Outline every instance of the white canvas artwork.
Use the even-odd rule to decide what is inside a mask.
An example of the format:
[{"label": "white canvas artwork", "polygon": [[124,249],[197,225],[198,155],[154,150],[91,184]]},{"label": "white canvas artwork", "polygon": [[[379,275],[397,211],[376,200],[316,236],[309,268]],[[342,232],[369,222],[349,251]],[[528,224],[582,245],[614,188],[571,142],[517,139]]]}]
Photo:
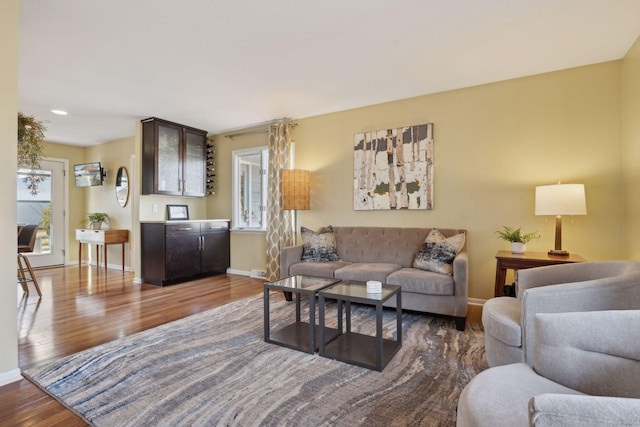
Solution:
[{"label": "white canvas artwork", "polygon": [[354,210],[422,209],[433,209],[433,123],[361,133],[354,136]]}]

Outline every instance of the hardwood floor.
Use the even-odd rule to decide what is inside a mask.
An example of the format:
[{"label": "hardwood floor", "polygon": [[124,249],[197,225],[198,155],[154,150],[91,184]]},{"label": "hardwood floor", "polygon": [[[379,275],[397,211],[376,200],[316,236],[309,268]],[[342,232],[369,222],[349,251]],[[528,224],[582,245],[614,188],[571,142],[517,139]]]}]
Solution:
[{"label": "hardwood floor", "polygon": [[[100,344],[250,296],[261,293],[263,280],[234,275],[224,274],[165,287],[133,284],[133,274],[83,265],[37,270],[36,275],[43,293],[43,298],[39,300],[34,290],[27,296],[18,288],[18,315],[19,367],[23,371],[51,360],[75,353]],[[27,380],[24,379],[0,388],[0,426],[83,426],[87,424]]]}]

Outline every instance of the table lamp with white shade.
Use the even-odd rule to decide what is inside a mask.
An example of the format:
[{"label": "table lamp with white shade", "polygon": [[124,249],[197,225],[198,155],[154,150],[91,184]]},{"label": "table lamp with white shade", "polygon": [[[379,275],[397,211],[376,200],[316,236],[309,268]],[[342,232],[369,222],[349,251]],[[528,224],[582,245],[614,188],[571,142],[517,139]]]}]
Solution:
[{"label": "table lamp with white shade", "polygon": [[549,255],[569,256],[569,252],[562,250],[562,215],[586,215],[586,204],[584,184],[558,184],[551,185],[537,186],[535,196],[535,215],[552,215],[556,217],[555,249],[548,251]]}]

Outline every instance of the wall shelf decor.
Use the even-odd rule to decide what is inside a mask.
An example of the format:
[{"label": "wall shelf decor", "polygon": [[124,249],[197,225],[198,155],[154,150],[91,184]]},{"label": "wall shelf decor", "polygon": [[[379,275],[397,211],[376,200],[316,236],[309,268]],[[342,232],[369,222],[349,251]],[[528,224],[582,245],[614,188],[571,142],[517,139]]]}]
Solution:
[{"label": "wall shelf decor", "polygon": [[433,123],[354,134],[354,210],[433,209]]}]

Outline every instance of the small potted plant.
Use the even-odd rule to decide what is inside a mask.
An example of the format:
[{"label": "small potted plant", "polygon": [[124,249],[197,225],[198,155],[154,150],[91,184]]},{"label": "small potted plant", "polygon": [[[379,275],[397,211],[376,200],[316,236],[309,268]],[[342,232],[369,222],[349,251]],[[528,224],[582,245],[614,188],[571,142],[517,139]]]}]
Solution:
[{"label": "small potted plant", "polygon": [[91,225],[92,229],[96,230],[100,230],[103,223],[108,223],[108,215],[109,214],[97,212],[99,213],[92,213],[88,214],[88,217],[87,222]]},{"label": "small potted plant", "polygon": [[507,226],[503,226],[501,230],[496,231],[500,238],[509,242],[511,242],[511,249],[512,253],[520,254],[526,252],[526,243],[532,240],[539,238],[540,236],[539,232],[524,233],[520,228],[515,228]]}]

